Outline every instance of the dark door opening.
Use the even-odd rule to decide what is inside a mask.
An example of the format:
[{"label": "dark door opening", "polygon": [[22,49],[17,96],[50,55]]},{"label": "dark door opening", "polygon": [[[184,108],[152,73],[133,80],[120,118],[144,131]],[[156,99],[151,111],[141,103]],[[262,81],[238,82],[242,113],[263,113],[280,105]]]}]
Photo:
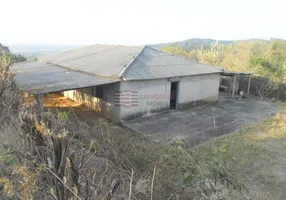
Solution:
[{"label": "dark door opening", "polygon": [[177,105],[177,90],[178,82],[171,82],[171,86],[170,101],[170,109],[176,109]]},{"label": "dark door opening", "polygon": [[102,99],[104,95],[103,96],[104,90],[103,89],[103,85],[100,85],[92,87],[92,96],[96,97],[100,99]]}]

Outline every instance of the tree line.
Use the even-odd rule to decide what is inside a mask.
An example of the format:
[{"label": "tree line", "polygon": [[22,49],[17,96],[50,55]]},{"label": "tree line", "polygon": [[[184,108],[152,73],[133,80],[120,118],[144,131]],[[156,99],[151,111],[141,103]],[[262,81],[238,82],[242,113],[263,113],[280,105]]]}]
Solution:
[{"label": "tree line", "polygon": [[221,67],[227,70],[238,72],[249,72],[261,76],[269,78],[272,80],[285,83],[286,81],[286,41],[279,39],[273,39],[269,41],[262,40],[260,41],[244,41],[236,42],[232,44],[225,45],[218,42],[214,42],[207,48],[200,48],[194,49],[190,51],[186,51],[182,48],[178,46],[169,46],[162,48],[163,51],[182,56],[199,62],[217,66]]}]

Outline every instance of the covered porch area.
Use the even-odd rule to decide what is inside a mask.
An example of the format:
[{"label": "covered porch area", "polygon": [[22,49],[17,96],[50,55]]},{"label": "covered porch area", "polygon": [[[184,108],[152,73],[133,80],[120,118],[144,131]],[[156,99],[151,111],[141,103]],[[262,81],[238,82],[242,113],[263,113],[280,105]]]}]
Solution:
[{"label": "covered porch area", "polygon": [[237,98],[241,98],[244,96],[248,96],[250,93],[251,82],[251,78],[252,74],[250,73],[239,72],[225,71],[224,69],[224,71],[220,73],[221,78],[220,79],[220,84],[219,88],[221,92],[225,92],[226,93],[228,98],[232,98],[233,99],[237,97]]},{"label": "covered porch area", "polygon": [[72,107],[83,107],[95,111],[100,115],[113,120],[117,120],[117,116],[116,111],[113,107],[113,94],[119,80],[97,76],[98,75],[85,73],[79,71],[71,70],[52,64],[29,61],[22,64],[18,69],[16,64],[13,67],[13,71],[16,72],[15,78],[16,82],[26,93],[26,104],[37,107],[37,108],[41,113],[46,108],[59,107],[57,108]]}]

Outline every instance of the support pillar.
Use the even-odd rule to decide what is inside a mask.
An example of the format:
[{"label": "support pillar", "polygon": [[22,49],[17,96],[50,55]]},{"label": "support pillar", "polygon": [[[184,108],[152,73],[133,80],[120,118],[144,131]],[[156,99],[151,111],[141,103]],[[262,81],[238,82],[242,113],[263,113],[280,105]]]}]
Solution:
[{"label": "support pillar", "polygon": [[40,122],[42,119],[42,114],[44,110],[43,99],[44,99],[44,95],[42,94],[38,94],[36,95],[35,96],[34,107],[35,111],[35,115],[37,123],[41,123]]},{"label": "support pillar", "polygon": [[250,91],[251,79],[251,75],[249,75],[248,80],[248,86],[247,91],[247,95],[249,95]]},{"label": "support pillar", "polygon": [[236,76],[234,76],[233,79],[232,94],[232,98],[234,98],[236,86]]}]

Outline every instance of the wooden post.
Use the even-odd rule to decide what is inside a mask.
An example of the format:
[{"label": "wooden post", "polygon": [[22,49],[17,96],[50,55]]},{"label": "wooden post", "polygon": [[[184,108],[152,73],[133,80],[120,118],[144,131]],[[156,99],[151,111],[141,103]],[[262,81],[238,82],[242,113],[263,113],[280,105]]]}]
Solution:
[{"label": "wooden post", "polygon": [[44,96],[43,94],[36,94],[35,97],[34,106],[36,119],[39,124],[42,119],[42,114],[44,110],[43,100]]},{"label": "wooden post", "polygon": [[248,86],[247,91],[247,95],[249,95],[250,91],[251,79],[251,75],[249,75],[248,80]]},{"label": "wooden post", "polygon": [[233,81],[232,94],[232,98],[234,98],[236,86],[236,77],[234,74]]}]

